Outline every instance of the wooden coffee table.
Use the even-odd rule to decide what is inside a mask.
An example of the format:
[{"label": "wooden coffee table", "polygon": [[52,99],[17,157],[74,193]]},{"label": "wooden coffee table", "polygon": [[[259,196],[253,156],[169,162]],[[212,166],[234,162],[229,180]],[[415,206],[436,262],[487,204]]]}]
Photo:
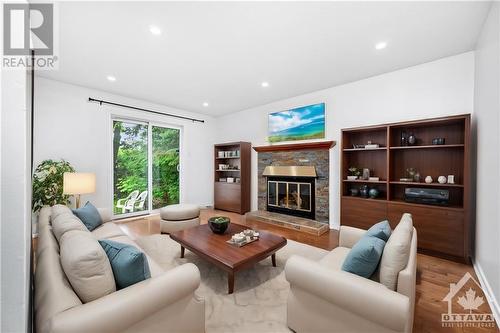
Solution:
[{"label": "wooden coffee table", "polygon": [[226,243],[234,233],[238,233],[249,228],[238,224],[231,223],[229,227],[223,235],[214,234],[206,223],[205,224],[169,234],[171,238],[181,244],[181,258],[184,258],[184,253],[186,248],[206,260],[225,270],[228,274],[228,293],[231,294],[234,290],[234,276],[237,271],[250,267],[268,257],[271,256],[273,266],[276,267],[276,261],[275,252],[286,245],[287,241],[285,238],[265,231],[259,231],[260,236],[258,241],[239,247]]}]

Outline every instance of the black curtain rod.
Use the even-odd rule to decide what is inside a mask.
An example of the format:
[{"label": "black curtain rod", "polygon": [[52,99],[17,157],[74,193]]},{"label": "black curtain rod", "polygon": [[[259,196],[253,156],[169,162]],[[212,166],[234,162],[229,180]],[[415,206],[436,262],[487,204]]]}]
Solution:
[{"label": "black curtain rod", "polygon": [[170,114],[152,110],[142,108],[123,104],[108,101],[95,99],[90,97],[89,97],[88,101],[91,102],[96,102],[100,104],[100,105],[105,104],[116,106],[133,109],[136,110],[148,112],[160,115],[166,116],[173,117],[186,120],[191,120],[189,121],[204,123],[204,120],[187,117],[182,116],[178,115]]}]

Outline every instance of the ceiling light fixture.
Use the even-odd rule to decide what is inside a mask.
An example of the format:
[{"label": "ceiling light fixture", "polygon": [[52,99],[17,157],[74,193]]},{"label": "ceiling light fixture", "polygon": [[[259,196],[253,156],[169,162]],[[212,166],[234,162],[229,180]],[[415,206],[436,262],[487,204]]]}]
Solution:
[{"label": "ceiling light fixture", "polygon": [[380,42],[376,44],[375,45],[375,49],[377,50],[381,50],[386,48],[387,46],[387,42]]},{"label": "ceiling light fixture", "polygon": [[155,35],[161,35],[161,29],[159,27],[152,25],[150,25],[149,29],[152,34]]},{"label": "ceiling light fixture", "polygon": [[209,105],[209,103],[208,102],[204,102],[203,105],[204,107],[208,107]]},{"label": "ceiling light fixture", "polygon": [[265,81],[261,83],[261,86],[265,88],[268,87],[269,87],[269,83]]},{"label": "ceiling light fixture", "polygon": [[108,81],[113,82],[117,81],[116,80],[116,77],[111,75],[109,75],[106,77]]}]

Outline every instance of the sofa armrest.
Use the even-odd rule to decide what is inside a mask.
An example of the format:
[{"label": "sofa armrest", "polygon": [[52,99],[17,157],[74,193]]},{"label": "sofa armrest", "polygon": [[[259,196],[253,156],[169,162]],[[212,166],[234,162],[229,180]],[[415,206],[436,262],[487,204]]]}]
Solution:
[{"label": "sofa armrest", "polygon": [[109,208],[97,208],[98,211],[101,218],[104,224],[105,223],[111,221],[112,216],[111,211]]},{"label": "sofa armrest", "polygon": [[200,272],[195,265],[188,263],[170,270],[159,276],[151,278],[88,303],[71,308],[56,315],[51,319],[46,331],[53,332],[120,332],[176,302],[190,296],[200,285]]},{"label": "sofa armrest", "polygon": [[286,278],[289,282],[292,289],[296,287],[319,298],[331,303],[345,310],[379,325],[397,331],[404,331],[409,316],[410,306],[408,297],[395,292],[376,282],[347,272],[328,269],[313,261],[297,256],[292,256],[287,262],[285,268]]},{"label": "sofa armrest", "polygon": [[357,241],[366,233],[366,230],[361,229],[353,227],[345,226],[341,226],[340,228],[339,241],[339,246],[343,247],[352,248]]}]

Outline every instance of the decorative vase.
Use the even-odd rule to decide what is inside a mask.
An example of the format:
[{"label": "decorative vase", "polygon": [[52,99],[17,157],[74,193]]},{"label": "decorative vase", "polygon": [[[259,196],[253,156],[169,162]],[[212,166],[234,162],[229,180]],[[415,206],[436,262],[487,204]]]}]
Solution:
[{"label": "decorative vase", "polygon": [[419,182],[421,181],[421,177],[419,172],[417,172],[414,177],[414,182]]},{"label": "decorative vase", "polygon": [[366,168],[364,168],[363,171],[363,178],[364,180],[368,180],[370,176],[370,169]]},{"label": "decorative vase", "polygon": [[347,179],[350,180],[355,180],[359,177],[357,176],[356,176],[350,175],[352,176],[347,176]]},{"label": "decorative vase", "polygon": [[447,178],[444,176],[439,176],[438,178],[438,182],[441,184],[445,184],[447,182]]},{"label": "decorative vase", "polygon": [[377,198],[379,195],[379,190],[376,188],[371,188],[369,191],[369,197],[373,199]]},{"label": "decorative vase", "polygon": [[220,234],[224,234],[224,233],[227,229],[230,223],[230,219],[228,217],[220,216],[216,216],[208,219],[208,222],[209,226],[213,233]]},{"label": "decorative vase", "polygon": [[406,132],[402,132],[401,137],[401,146],[407,146],[408,142],[408,140]]},{"label": "decorative vase", "polygon": [[351,188],[350,191],[350,195],[353,196],[358,196],[359,192],[360,191],[356,188]]},{"label": "decorative vase", "polygon": [[369,195],[369,190],[367,185],[362,185],[359,190],[360,195],[363,197],[367,198]]},{"label": "decorative vase", "polygon": [[431,176],[427,176],[425,179],[425,181],[428,185],[429,184],[433,182],[433,178]]},{"label": "decorative vase", "polygon": [[416,144],[416,138],[414,134],[412,133],[411,132],[408,138],[408,143],[409,145],[413,145]]}]

